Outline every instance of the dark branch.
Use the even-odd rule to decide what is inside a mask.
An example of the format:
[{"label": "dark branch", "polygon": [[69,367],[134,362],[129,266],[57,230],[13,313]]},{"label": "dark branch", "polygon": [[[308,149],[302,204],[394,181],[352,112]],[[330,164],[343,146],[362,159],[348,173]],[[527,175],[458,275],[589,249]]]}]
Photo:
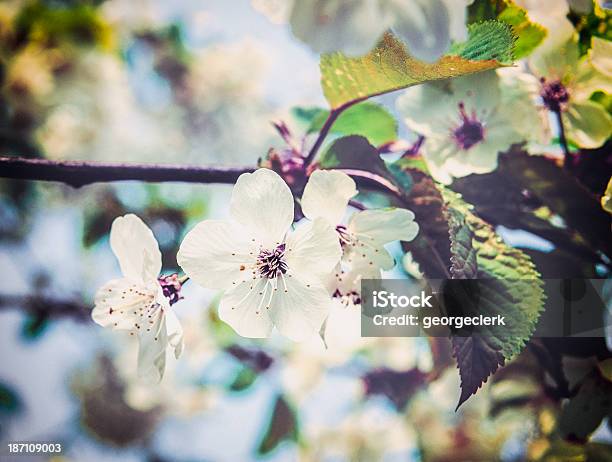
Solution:
[{"label": "dark branch", "polygon": [[29,180],[55,181],[64,183],[74,187],[78,187],[99,182],[134,180],[149,182],[182,182],[205,183],[222,183],[233,184],[241,174],[254,171],[255,167],[214,167],[153,164],[101,163],[77,161],[55,161],[43,159],[29,159],[14,157],[0,157],[0,177]]},{"label": "dark branch", "polygon": [[305,165],[309,165],[313,162],[316,155],[323,142],[336,119],[345,108],[346,107],[342,107],[335,109],[331,110],[328,117],[320,131],[316,140],[313,146],[309,152],[305,160]]},{"label": "dark branch", "polygon": [[82,321],[89,321],[91,307],[87,307],[83,302],[76,300],[65,300],[36,295],[12,295],[0,294],[0,311],[14,308],[23,309],[31,314],[45,319],[63,317],[70,317]]}]

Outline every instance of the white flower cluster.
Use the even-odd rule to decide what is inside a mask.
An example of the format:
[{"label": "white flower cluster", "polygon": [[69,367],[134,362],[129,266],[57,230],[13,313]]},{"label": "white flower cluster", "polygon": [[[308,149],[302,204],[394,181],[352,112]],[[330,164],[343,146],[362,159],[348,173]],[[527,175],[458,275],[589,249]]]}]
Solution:
[{"label": "white flower cluster", "polygon": [[[411,211],[397,208],[358,211],[344,221],[350,199],[357,194],[355,182],[343,172],[318,170],[312,173],[302,195],[301,206],[305,218],[294,225],[294,197],[285,181],[273,170],[263,169],[241,175],[235,184],[230,202],[230,220],[206,220],[198,224],[185,236],[177,256],[178,263],[189,278],[204,287],[225,290],[219,306],[219,317],[244,337],[268,337],[275,326],[282,335],[296,341],[303,341],[319,334],[334,305],[340,300],[359,312],[359,283],[362,278],[379,278],[382,270],[393,268],[395,262],[383,245],[397,240],[410,241],[418,234],[418,226]],[[140,341],[139,372],[159,380],[164,374],[166,349],[171,348],[178,358],[182,350],[182,329],[170,305],[179,299],[173,278],[159,276],[161,265],[160,251],[151,230],[134,214],[115,219],[111,230],[110,243],[122,270],[123,278],[110,281],[98,291],[92,316],[98,324],[112,329],[127,330]]]},{"label": "white flower cluster", "polygon": [[452,41],[463,41],[467,39],[466,17],[467,7],[473,0],[289,0],[285,1],[271,0],[253,0],[254,7],[265,14],[275,23],[288,21],[295,36],[319,53],[339,51],[354,56],[366,54],[374,47],[385,31],[390,29],[407,43],[412,55],[423,61],[434,62],[447,51]]}]

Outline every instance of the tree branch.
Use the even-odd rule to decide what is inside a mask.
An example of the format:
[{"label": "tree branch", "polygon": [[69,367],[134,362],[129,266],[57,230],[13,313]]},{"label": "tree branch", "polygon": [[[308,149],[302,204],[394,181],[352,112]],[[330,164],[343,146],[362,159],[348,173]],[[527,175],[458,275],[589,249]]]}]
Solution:
[{"label": "tree branch", "polygon": [[[44,159],[30,159],[15,157],[0,157],[0,177],[16,179],[61,182],[77,188],[85,185],[102,182],[133,180],[149,182],[173,182],[216,183],[233,184],[241,174],[253,172],[256,167],[230,167],[226,168],[194,166],[179,166],[164,164],[104,163],[77,161],[56,161]],[[355,179],[360,186],[372,188],[388,192],[400,198],[402,194],[392,183],[378,175],[366,171],[347,169],[343,171]]]},{"label": "tree branch", "polygon": [[241,174],[254,171],[255,167],[214,167],[155,164],[105,163],[74,161],[56,161],[44,159],[28,159],[16,157],[0,157],[0,177],[29,180],[55,181],[64,183],[77,188],[86,185],[99,182],[134,180],[149,182],[182,182],[205,183],[220,183],[233,184]]},{"label": "tree branch", "polygon": [[18,295],[0,294],[0,311],[15,308],[22,309],[33,315],[44,318],[69,317],[82,321],[91,321],[90,313],[91,308],[86,306],[83,302],[76,300],[65,300],[45,297],[38,295]]},{"label": "tree branch", "polygon": [[316,140],[313,146],[309,152],[305,160],[305,165],[308,166],[313,162],[316,155],[323,142],[337,118],[346,107],[342,106],[342,107],[336,109],[332,109],[329,114],[329,115],[320,131]]}]

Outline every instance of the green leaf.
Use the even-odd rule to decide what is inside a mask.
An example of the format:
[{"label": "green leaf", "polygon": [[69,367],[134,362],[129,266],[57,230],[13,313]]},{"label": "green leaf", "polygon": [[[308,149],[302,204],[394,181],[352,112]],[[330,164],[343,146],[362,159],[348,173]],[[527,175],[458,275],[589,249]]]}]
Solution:
[{"label": "green leaf", "polygon": [[276,399],[266,431],[258,447],[257,452],[261,456],[269,453],[275,449],[282,441],[297,441],[298,433],[298,425],[296,416],[294,411],[283,396],[279,395]]},{"label": "green leaf", "polygon": [[419,226],[419,232],[416,238],[411,242],[402,244],[405,250],[409,250],[426,278],[433,279],[446,279],[452,277],[450,270],[452,256],[451,252],[450,229],[443,199],[438,188],[432,178],[425,172],[426,168],[421,160],[405,158],[395,163],[412,177],[412,186],[406,197],[406,207],[415,213],[415,219]]},{"label": "green leaf", "polygon": [[17,394],[13,389],[6,385],[0,382],[0,415],[8,415],[13,414],[18,411],[21,407],[21,402]]},{"label": "green leaf", "polygon": [[543,41],[547,34],[547,30],[542,26],[529,20],[526,10],[518,6],[511,0],[489,0],[485,1],[473,2],[468,8],[468,16],[470,24],[485,20],[496,19],[511,26],[516,39],[514,51],[514,58],[519,59],[528,55]]},{"label": "green leaf", "polygon": [[476,304],[469,293],[454,293],[462,303],[449,306],[461,315],[478,314],[505,315],[508,326],[493,326],[469,337],[457,336],[452,337],[453,352],[459,367],[462,389],[458,407],[466,400],[502,365],[520,352],[533,333],[546,299],[539,274],[529,256],[519,250],[506,245],[494,231],[492,227],[473,212],[473,207],[462,199],[460,195],[434,182],[420,159],[415,157],[401,159],[396,165],[411,175],[413,183],[410,192],[404,196],[404,205],[415,213],[420,229],[417,239],[404,245],[404,249],[410,251],[427,278],[440,279],[478,279],[475,283],[479,296]]},{"label": "green leaf", "polygon": [[584,380],[581,384],[577,394],[567,403],[563,410],[559,420],[559,429],[562,436],[567,439],[577,442],[586,442],[589,436],[600,424],[602,420],[606,417],[612,418],[612,383],[603,376],[598,369],[594,369]]},{"label": "green leaf", "polygon": [[499,15],[497,19],[512,26],[512,30],[517,37],[514,50],[515,59],[519,59],[529,55],[537,46],[541,44],[547,34],[546,28],[530,21],[525,10],[513,4],[513,2],[505,1],[506,7]]},{"label": "green leaf", "polygon": [[[293,107],[291,110],[291,115],[304,129],[308,133],[319,130],[313,128],[315,121],[319,121],[321,119],[325,120],[329,113],[329,111],[325,109],[317,107]],[[315,123],[320,127],[323,123],[317,122]]]},{"label": "green leaf", "polygon": [[22,327],[22,333],[24,337],[28,340],[34,340],[41,336],[49,325],[50,320],[48,314],[44,313],[35,313],[28,316],[25,320]]},{"label": "green leaf", "polygon": [[229,386],[230,391],[243,391],[249,388],[257,379],[258,375],[252,368],[244,366],[245,367],[241,367]]},{"label": "green leaf", "polygon": [[[470,337],[454,337],[452,341],[454,354],[457,360],[460,373],[462,390],[458,407],[473,394],[498,367],[518,354],[532,335],[545,302],[543,284],[533,262],[526,254],[505,244],[490,225],[474,214],[471,206],[463,201],[460,195],[440,186],[441,194],[454,222],[462,215],[472,234],[472,246],[476,252],[479,297],[473,311],[483,314],[495,315],[500,314],[506,316],[506,326],[491,326],[487,328],[484,335],[474,335]],[[461,306],[462,313],[469,308]],[[454,255],[456,259],[460,254],[458,250]],[[451,222],[451,229],[455,227]]]},{"label": "green leaf", "polygon": [[352,135],[335,140],[332,144],[321,156],[319,162],[319,166],[324,169],[337,169],[350,170],[354,172],[364,172],[365,175],[373,174],[390,186],[397,189],[396,179],[392,173],[388,169],[386,164],[379,154],[375,147],[371,145],[365,137],[356,135]]},{"label": "green leaf", "polygon": [[[397,123],[394,117],[383,107],[377,104],[369,102],[364,102],[351,107],[341,113],[331,127],[330,133],[341,135],[360,135],[364,137],[375,146],[397,140]],[[330,112],[326,110],[320,110],[312,119],[307,131],[310,133],[320,131]]]},{"label": "green leaf", "polygon": [[451,47],[451,53],[473,62],[474,61],[484,61],[493,60],[501,64],[508,64],[512,63],[514,56],[515,37],[510,27],[502,22],[493,20],[470,25],[468,29],[469,33],[469,39],[465,42],[456,44]]},{"label": "green leaf", "polygon": [[488,21],[470,26],[468,41],[455,47],[450,54],[431,64],[422,62],[410,56],[404,44],[390,33],[385,34],[377,46],[369,53],[361,57],[352,58],[339,53],[323,54],[320,61],[321,79],[324,94],[332,109],[356,103],[371,97],[426,82],[460,76],[500,67],[511,62],[514,37],[509,25],[495,21]]},{"label": "green leaf", "polygon": [[477,258],[477,253],[472,243],[474,235],[467,222],[464,215],[457,210],[448,207],[445,212],[449,228],[451,259],[451,265],[450,270],[452,278],[461,279],[465,279],[476,278],[478,269]]}]

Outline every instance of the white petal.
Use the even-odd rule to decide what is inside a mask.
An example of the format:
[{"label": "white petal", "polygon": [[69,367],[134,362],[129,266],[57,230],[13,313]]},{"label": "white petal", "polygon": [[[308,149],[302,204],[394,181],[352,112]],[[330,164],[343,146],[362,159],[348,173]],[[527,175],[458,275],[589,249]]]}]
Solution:
[{"label": "white petal", "polygon": [[161,270],[161,255],[158,244],[152,232],[140,218],[133,214],[129,214],[115,219],[111,227],[110,238],[110,245],[119,262],[122,273],[127,278],[142,282],[147,282],[157,278]]},{"label": "white petal", "polygon": [[400,208],[390,208],[386,209],[375,209],[362,211],[354,214],[351,218],[349,225],[349,230],[356,235],[361,240],[378,244],[385,244],[396,240],[407,241],[411,241],[416,237],[419,228],[417,224],[414,220],[415,216],[413,212],[409,210]]},{"label": "white petal", "polygon": [[[348,264],[345,258],[342,262],[336,269],[331,284],[332,288],[331,292],[333,295],[337,291],[342,296],[349,296],[361,293],[361,279],[378,279],[381,277],[380,266],[376,266],[367,264]],[[393,258],[382,248],[385,252],[386,257],[388,260],[384,262],[380,261],[379,262],[393,265]]]},{"label": "white petal", "polygon": [[570,104],[568,111],[564,113],[564,122],[566,129],[568,138],[580,147],[592,149],[601,146],[610,136],[612,132],[612,119],[603,106],[597,103],[588,100],[578,103]]},{"label": "white petal", "polygon": [[138,375],[145,380],[153,382],[159,382],[163,377],[165,371],[166,359],[166,352],[169,342],[166,324],[166,312],[171,309],[168,304],[166,299],[160,300],[160,306],[150,314],[151,318],[147,317],[146,323],[137,330],[139,341],[138,366]]},{"label": "white petal", "polygon": [[392,29],[398,36],[407,42],[411,55],[420,60],[427,62],[435,62],[447,51],[450,45],[450,13],[446,4],[440,0],[415,0],[411,1],[403,0],[391,2],[394,7],[395,19]]},{"label": "white petal", "polygon": [[389,24],[390,20],[389,13],[379,0],[353,0],[348,2],[343,0],[296,0],[290,19],[292,31],[295,36],[310,46],[315,52],[322,53],[340,51],[346,54],[355,56],[364,54],[372,49]]},{"label": "white petal", "polygon": [[368,276],[360,276],[359,280],[362,278],[380,278],[380,269],[389,270],[395,265],[395,261],[382,244],[370,242],[366,239],[362,239],[357,241],[350,247],[345,248],[343,258],[343,262],[353,268],[352,273],[355,275],[368,272]]},{"label": "white petal", "polygon": [[278,293],[273,297],[270,313],[273,322],[281,334],[294,341],[303,341],[319,333],[322,325],[329,312],[330,298],[326,289],[320,284],[311,282],[305,283],[294,277],[286,277],[286,291],[279,289]]},{"label": "white petal", "polygon": [[598,37],[592,37],[592,47],[590,56],[593,66],[600,72],[607,76],[612,76],[612,42]]},{"label": "white petal", "polygon": [[335,352],[335,350],[345,350],[352,351],[358,348],[362,345],[364,341],[361,336],[361,309],[360,305],[344,304],[337,300],[333,300],[331,304],[330,314],[325,323],[324,337],[325,343],[330,351]]},{"label": "white petal", "polygon": [[474,2],[471,0],[443,0],[446,5],[449,12],[450,21],[449,24],[449,33],[452,41],[461,42],[468,40],[468,32],[466,23],[467,19],[467,6]]},{"label": "white petal", "polygon": [[211,288],[231,288],[233,284],[250,277],[250,273],[246,269],[247,265],[251,267],[257,256],[257,247],[248,234],[248,230],[237,224],[228,221],[218,220],[205,220],[188,232],[181,244],[177,256],[177,261],[185,273],[196,282],[204,287]]},{"label": "white petal", "polygon": [[323,218],[334,227],[340,223],[345,213],[349,200],[357,194],[355,181],[346,174],[342,172],[336,171],[316,170],[310,176],[303,193],[301,203],[301,207],[304,214],[308,219]]},{"label": "white petal", "polygon": [[285,259],[290,272],[303,279],[311,280],[320,278],[329,273],[339,261],[342,254],[338,233],[324,219],[317,219],[313,222],[309,222],[300,226],[287,237]]},{"label": "white petal", "polygon": [[578,42],[572,36],[570,39],[555,43],[545,47],[540,47],[530,56],[529,63],[531,69],[540,77],[544,77],[548,80],[560,79],[563,83],[567,81],[567,77],[572,75],[577,67],[580,56]]},{"label": "white petal", "polygon": [[400,95],[396,101],[396,105],[398,112],[402,115],[407,126],[412,130],[423,135],[430,136],[439,131],[440,127],[444,127],[449,111],[453,112],[457,110],[457,104],[451,93],[450,93],[440,86],[432,84],[423,84],[406,89],[402,95]]},{"label": "white petal", "polygon": [[115,330],[126,330],[130,331],[135,330],[142,317],[143,312],[149,309],[151,305],[156,302],[157,290],[159,286],[145,285],[136,283],[132,280],[126,279],[116,279],[109,282],[99,289],[95,297],[95,305],[91,314],[94,321],[98,324],[104,327],[108,327]]},{"label": "white petal", "polygon": [[173,349],[175,357],[178,359],[182,353],[184,347],[183,336],[183,330],[179,320],[174,312],[171,308],[167,310],[165,315],[166,319],[166,330],[168,341],[168,346]]},{"label": "white petal", "polygon": [[270,310],[270,300],[283,289],[274,290],[275,280],[261,278],[254,281],[245,281],[224,294],[220,302],[219,309],[220,319],[227,323],[241,336],[255,338],[264,338],[269,336],[272,326],[269,314]]},{"label": "white petal", "polygon": [[449,81],[452,88],[455,103],[453,108],[458,117],[459,111],[458,106],[460,102],[464,104],[466,112],[471,115],[474,111],[480,120],[485,119],[490,112],[500,104],[502,95],[500,88],[500,80],[498,75],[495,70],[490,70],[453,79]]},{"label": "white petal", "polygon": [[262,168],[252,173],[242,174],[238,179],[233,190],[230,205],[230,212],[232,217],[251,231],[263,245],[269,248],[282,241],[294,218],[294,206],[292,193],[287,185],[279,175],[271,170]]}]

